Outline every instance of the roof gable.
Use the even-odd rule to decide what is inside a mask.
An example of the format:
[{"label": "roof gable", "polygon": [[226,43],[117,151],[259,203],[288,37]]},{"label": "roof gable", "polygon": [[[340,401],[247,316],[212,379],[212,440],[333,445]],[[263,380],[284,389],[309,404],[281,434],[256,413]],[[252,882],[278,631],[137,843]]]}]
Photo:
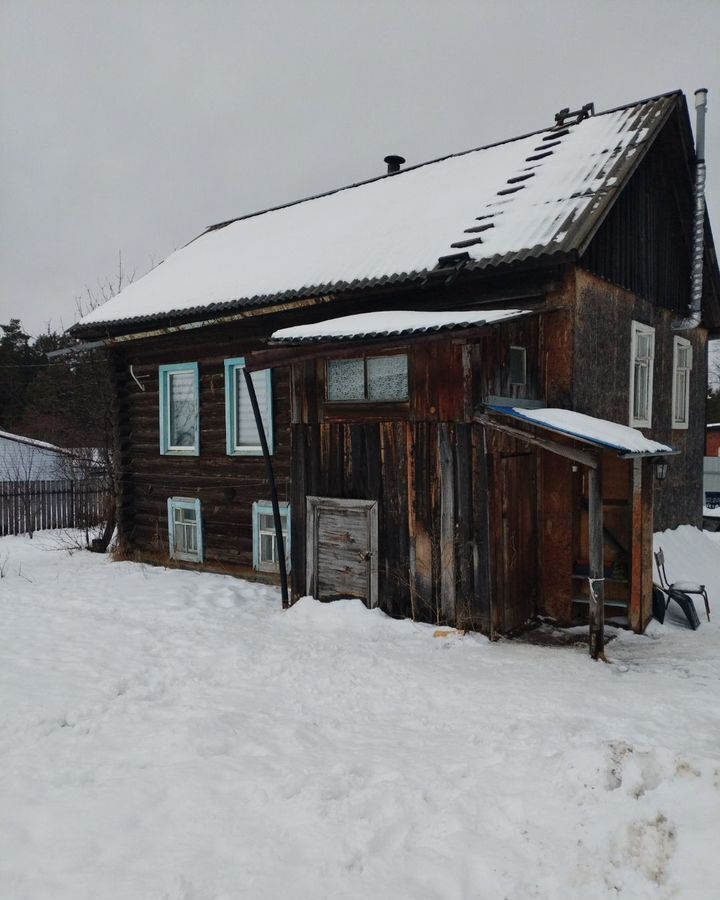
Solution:
[{"label": "roof gable", "polygon": [[673,93],[595,115],[578,123],[550,128],[510,141],[462,153],[333,192],[215,226],[178,251],[104,305],[84,317],[76,328],[79,332],[105,325],[213,313],[282,299],[413,280],[436,268],[440,258],[459,251],[467,255],[468,268],[487,269],[523,260],[568,254],[585,245],[681,96]]}]

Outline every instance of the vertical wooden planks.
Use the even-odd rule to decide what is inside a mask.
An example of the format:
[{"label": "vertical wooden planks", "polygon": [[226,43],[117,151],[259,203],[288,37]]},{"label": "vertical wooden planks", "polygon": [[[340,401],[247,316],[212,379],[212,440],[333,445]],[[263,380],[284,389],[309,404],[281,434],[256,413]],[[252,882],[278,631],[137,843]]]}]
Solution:
[{"label": "vertical wooden planks", "polygon": [[443,422],[438,425],[437,433],[438,437],[438,474],[440,486],[440,531],[439,535],[440,591],[440,613],[443,622],[454,622],[456,609],[455,542],[455,496],[454,491],[455,469],[448,424]]}]

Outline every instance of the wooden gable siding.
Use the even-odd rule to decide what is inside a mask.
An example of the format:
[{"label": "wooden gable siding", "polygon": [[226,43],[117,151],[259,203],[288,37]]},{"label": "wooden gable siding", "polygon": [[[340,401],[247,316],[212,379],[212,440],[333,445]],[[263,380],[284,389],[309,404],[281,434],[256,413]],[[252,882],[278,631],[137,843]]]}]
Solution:
[{"label": "wooden gable siding", "polygon": [[632,320],[653,326],[655,330],[652,429],[641,429],[648,437],[679,449],[680,455],[670,458],[667,479],[655,489],[655,527],[660,530],[686,523],[700,525],[702,509],[702,461],[704,449],[705,398],[707,378],[707,331],[700,327],[681,334],[691,342],[693,353],[693,367],[690,380],[689,429],[672,429],[673,336],[672,325],[674,313],[579,268],[576,273],[577,289],[575,315],[574,344],[575,363],[573,376],[571,409],[619,423],[629,423],[631,343]]},{"label": "wooden gable siding", "polygon": [[[224,360],[241,356],[262,345],[263,332],[258,326],[241,323],[134,342],[112,352],[117,394],[117,437],[120,471],[120,530],[127,550],[163,560],[167,557],[167,499],[176,495],[201,499],[206,566],[213,568],[245,570],[252,566],[252,502],[268,499],[269,493],[262,456],[227,456],[226,449]],[[197,361],[200,375],[200,454],[196,457],[161,456],[159,437],[159,365]],[[289,374],[285,368],[273,372],[274,465],[280,501],[289,499],[290,458],[289,425]],[[144,390],[130,376],[129,365]]]},{"label": "wooden gable siding", "polygon": [[292,485],[292,588],[295,599],[306,591],[307,543],[305,497],[314,496],[378,502],[379,606],[390,615],[432,622],[447,622],[486,631],[520,625],[501,609],[493,616],[491,572],[492,542],[502,540],[502,520],[491,535],[489,499],[492,480],[517,449],[512,439],[486,434],[482,426],[472,422],[473,403],[488,395],[509,390],[507,370],[509,345],[526,346],[528,386],[514,389],[516,396],[541,399],[543,382],[538,351],[539,320],[535,317],[499,326],[472,343],[452,337],[407,345],[410,400],[404,410],[383,413],[381,403],[369,411],[361,406],[331,404],[330,416],[323,401],[325,361],[321,359],[293,364]]},{"label": "wooden gable siding", "polygon": [[[668,123],[622,192],[582,258],[582,265],[602,277],[678,314],[686,314],[688,308],[692,243],[693,201],[693,175],[682,150],[683,145],[677,113]],[[710,291],[706,281],[705,290]]]}]

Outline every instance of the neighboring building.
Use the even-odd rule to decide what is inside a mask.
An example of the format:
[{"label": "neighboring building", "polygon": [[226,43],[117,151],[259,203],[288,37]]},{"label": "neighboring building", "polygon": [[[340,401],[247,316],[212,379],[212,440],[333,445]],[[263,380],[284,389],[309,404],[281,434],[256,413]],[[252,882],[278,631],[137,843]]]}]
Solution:
[{"label": "neighboring building", "polygon": [[[272,571],[277,565],[277,540],[269,518],[266,472],[242,371],[246,358],[256,370],[252,376],[269,439],[292,567],[293,592],[360,596],[394,614],[510,632],[540,611],[566,622],[582,618],[588,590],[588,470],[602,472],[607,615],[623,614],[638,631],[650,618],[653,528],[702,521],[702,490],[697,478],[703,456],[707,339],[720,328],[720,276],[708,222],[705,228],[703,316],[699,327],[675,333],[671,323],[688,312],[692,246],[694,150],[685,100],[679,91],[596,115],[561,113],[554,126],[519,139],[444,158],[330,193],[214,226],[76,325],[74,335],[107,345],[117,386],[120,536],[126,548],[140,555],[243,573]],[[326,321],[363,313],[377,314],[360,328]],[[674,448],[665,481],[656,481],[654,460]],[[428,311],[445,312],[445,320],[416,325]],[[357,560],[346,557],[361,533]]]},{"label": "neighboring building", "polygon": [[705,455],[708,457],[720,457],[720,423],[713,423],[706,426],[706,446]]},{"label": "neighboring building", "polygon": [[50,481],[68,478],[72,462],[72,455],[70,451],[46,442],[36,440],[8,432],[0,431],[0,482],[25,482]]}]

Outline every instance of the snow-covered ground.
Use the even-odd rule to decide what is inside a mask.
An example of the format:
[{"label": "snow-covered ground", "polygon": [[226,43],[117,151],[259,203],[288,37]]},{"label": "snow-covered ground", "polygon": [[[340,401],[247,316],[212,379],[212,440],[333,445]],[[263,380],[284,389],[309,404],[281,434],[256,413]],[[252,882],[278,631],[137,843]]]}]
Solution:
[{"label": "snow-covered ground", "polygon": [[694,633],[673,624],[653,624],[645,637],[624,633],[607,648],[613,665],[592,662],[582,647],[548,648],[475,636],[437,638],[431,626],[394,621],[351,600],[325,606],[306,599],[284,614],[275,590],[226,577],[152,568],[54,548],[54,535],[0,540],[0,896],[9,900],[189,900],[358,898],[432,900],[559,898],[718,898],[720,870],[720,542],[686,527],[661,537],[670,574],[708,581],[716,620]]}]

